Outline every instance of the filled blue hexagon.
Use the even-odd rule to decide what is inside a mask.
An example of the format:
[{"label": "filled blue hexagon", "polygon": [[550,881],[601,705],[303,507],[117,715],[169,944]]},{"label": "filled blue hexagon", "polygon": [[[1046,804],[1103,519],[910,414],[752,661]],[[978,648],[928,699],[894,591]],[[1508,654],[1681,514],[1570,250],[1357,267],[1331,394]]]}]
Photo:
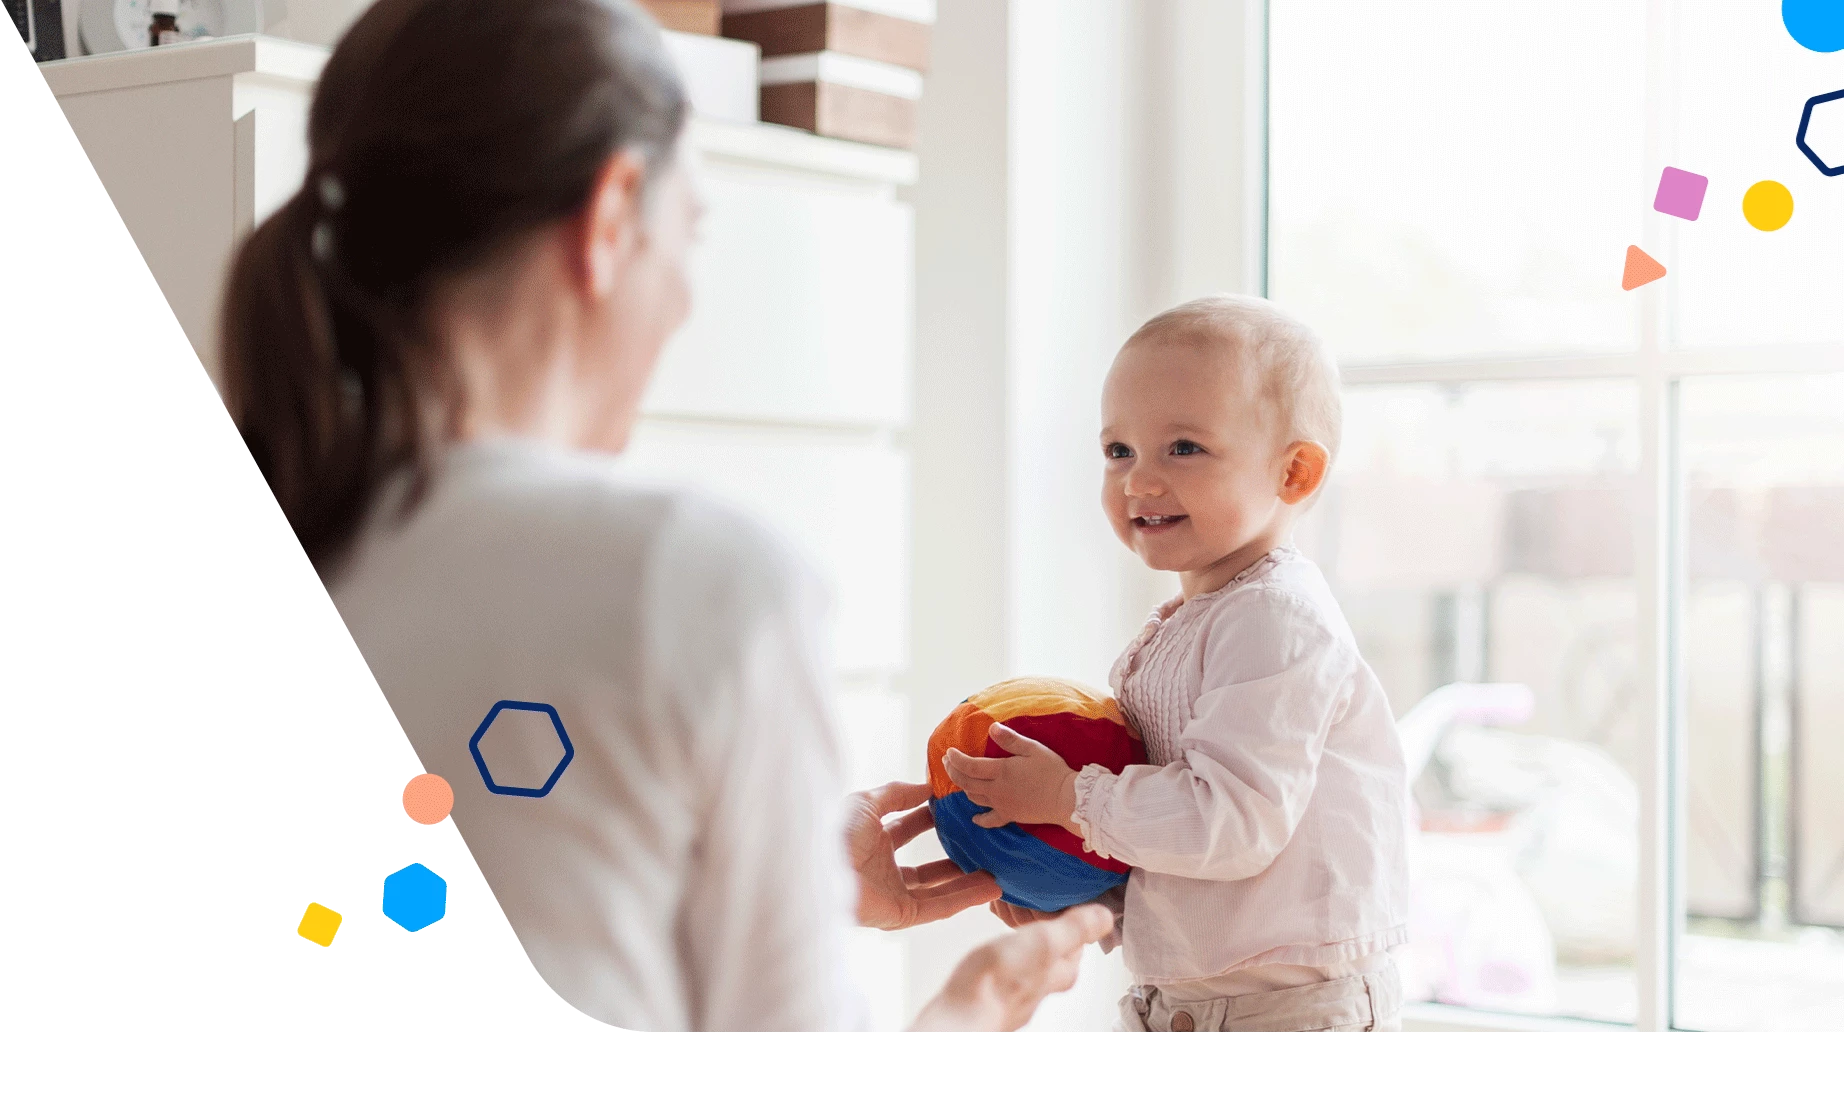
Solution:
[{"label": "filled blue hexagon", "polygon": [[447,884],[444,879],[420,863],[415,863],[387,876],[384,886],[383,909],[385,915],[407,931],[416,932],[443,918],[445,914]]},{"label": "filled blue hexagon", "polygon": [[469,750],[486,787],[493,794],[537,798],[549,795],[574,757],[574,748],[555,708],[549,704],[506,700],[495,703],[469,740]]}]

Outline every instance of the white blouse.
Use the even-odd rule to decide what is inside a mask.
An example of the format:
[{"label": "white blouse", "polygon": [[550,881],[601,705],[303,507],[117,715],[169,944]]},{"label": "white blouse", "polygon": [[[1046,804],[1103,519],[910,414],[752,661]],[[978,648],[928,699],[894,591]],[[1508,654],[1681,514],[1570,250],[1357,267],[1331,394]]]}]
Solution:
[{"label": "white blouse", "polygon": [[[764,529],[688,494],[632,486],[611,475],[612,460],[527,442],[501,441],[453,448],[426,497],[405,522],[381,507],[329,581],[332,597],[424,765],[454,786],[453,818],[538,972],[566,1000],[594,1018],[632,1029],[828,1029],[863,1026],[866,1015],[843,964],[855,890],[842,847],[840,765],[821,650],[822,600],[813,580]],[[500,699],[553,705],[576,753],[548,796],[532,798],[489,793],[468,749],[475,729]]]},{"label": "white blouse", "polygon": [[1093,764],[1078,774],[1076,817],[1092,850],[1135,866],[1127,887],[1122,925],[1126,963],[1139,983],[1156,984],[1211,978],[1261,965],[1340,966],[1400,944],[1407,938],[1406,772],[1388,703],[1318,569],[1290,546],[1273,551],[1220,590],[1164,604],[1116,664],[1111,682],[1124,713],[1142,734],[1150,763],[1115,774]]}]

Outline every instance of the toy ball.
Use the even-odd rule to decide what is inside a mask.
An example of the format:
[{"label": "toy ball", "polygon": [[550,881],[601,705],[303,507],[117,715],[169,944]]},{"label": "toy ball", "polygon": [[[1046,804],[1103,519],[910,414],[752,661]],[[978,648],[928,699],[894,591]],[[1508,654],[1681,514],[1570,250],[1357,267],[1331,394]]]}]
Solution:
[{"label": "toy ball", "polygon": [[975,756],[1001,758],[1011,756],[989,739],[989,727],[1000,722],[1057,753],[1073,770],[1097,763],[1118,774],[1129,764],[1145,763],[1144,746],[1111,698],[1067,681],[1042,678],[1019,678],[993,685],[959,704],[933,732],[928,743],[928,768],[936,833],[949,858],[964,871],[986,870],[999,884],[1008,903],[1040,911],[1056,911],[1095,898],[1126,881],[1130,866],[1084,850],[1081,837],[1055,824],[1010,824],[993,830],[976,825],[972,817],[987,810],[972,803],[947,774],[942,759],[950,748]]}]

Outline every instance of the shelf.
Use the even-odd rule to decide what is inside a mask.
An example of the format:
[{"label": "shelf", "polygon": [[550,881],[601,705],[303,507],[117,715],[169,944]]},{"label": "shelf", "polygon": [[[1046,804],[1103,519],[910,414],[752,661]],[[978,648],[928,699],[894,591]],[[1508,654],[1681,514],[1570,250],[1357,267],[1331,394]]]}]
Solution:
[{"label": "shelf", "polygon": [[[201,42],[89,56],[44,63],[39,67],[54,95],[66,96],[249,73],[307,84],[315,81],[329,54],[327,48],[261,35],[241,35]],[[831,139],[779,125],[694,118],[689,129],[690,142],[706,157],[890,185],[913,184],[917,173],[917,158],[911,152]]]},{"label": "shelf", "polygon": [[53,94],[57,97],[251,73],[309,84],[316,80],[329,54],[325,48],[262,35],[240,35],[206,41],[80,57],[39,64],[39,68]]},{"label": "shelf", "polygon": [[739,124],[694,118],[689,131],[690,141],[703,156],[892,185],[908,185],[917,179],[918,159],[912,152],[821,137],[802,130],[771,124]]}]

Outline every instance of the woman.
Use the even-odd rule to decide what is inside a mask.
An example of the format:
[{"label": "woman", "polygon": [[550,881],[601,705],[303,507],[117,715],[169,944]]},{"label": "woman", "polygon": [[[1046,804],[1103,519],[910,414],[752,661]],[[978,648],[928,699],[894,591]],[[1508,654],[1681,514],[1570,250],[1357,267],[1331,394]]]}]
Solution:
[{"label": "woman", "polygon": [[[607,460],[625,446],[657,354],[689,309],[685,259],[700,209],[678,150],[687,104],[652,23],[621,0],[382,0],[352,27],[325,67],[311,113],[307,183],[242,246],[227,291],[222,348],[228,400],[246,441],[426,767],[455,786],[454,819],[539,972],[570,1003],[605,1022],[641,1029],[837,1028],[863,1022],[841,962],[855,901],[837,808],[837,767],[813,583],[762,529],[690,496],[615,482]],[[892,851],[929,825],[925,787],[897,785],[852,799],[847,824],[859,922],[894,929],[997,898],[991,879],[943,863],[899,871]],[[1088,909],[974,951],[917,1021],[923,1026],[1018,1027],[1046,993],[1068,987],[1081,946],[1112,926],[1104,912]],[[553,705],[576,748],[572,764],[543,799],[492,794],[466,745],[489,706],[506,699]],[[520,759],[556,761],[556,741],[500,750],[515,783]]]}]

